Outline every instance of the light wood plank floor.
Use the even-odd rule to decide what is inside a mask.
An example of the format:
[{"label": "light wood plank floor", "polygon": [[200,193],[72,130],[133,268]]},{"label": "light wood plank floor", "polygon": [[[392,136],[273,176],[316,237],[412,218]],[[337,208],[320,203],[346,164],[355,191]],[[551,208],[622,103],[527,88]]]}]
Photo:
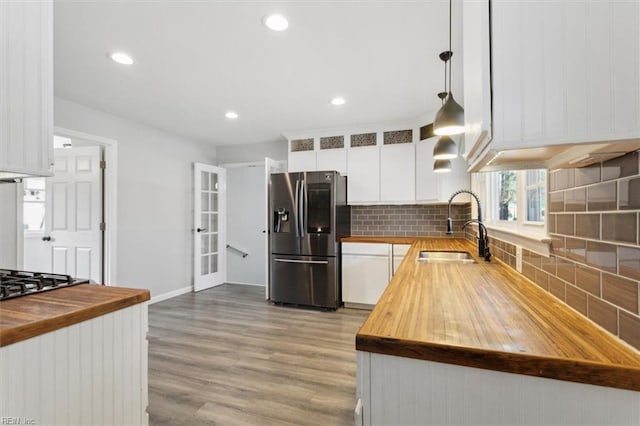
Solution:
[{"label": "light wood plank floor", "polygon": [[342,308],[333,313],[271,305],[264,300],[264,288],[226,284],[203,292],[187,294],[149,306],[149,403],[150,425],[210,424],[217,425],[352,425],[355,402],[355,334],[367,315],[367,311]]}]

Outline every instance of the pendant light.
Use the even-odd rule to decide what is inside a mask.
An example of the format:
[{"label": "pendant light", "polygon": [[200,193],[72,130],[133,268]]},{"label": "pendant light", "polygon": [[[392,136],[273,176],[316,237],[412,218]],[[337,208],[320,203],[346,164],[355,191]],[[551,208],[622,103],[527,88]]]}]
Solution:
[{"label": "pendant light", "polygon": [[[434,146],[433,151],[433,156],[435,160],[447,160],[455,158],[458,156],[458,149],[456,143],[450,137],[445,135],[440,137],[437,142]],[[443,102],[443,104],[448,92],[441,92],[437,95]],[[445,70],[445,82],[446,80],[446,68]]]},{"label": "pendant light", "polygon": [[436,173],[443,173],[450,172],[452,169],[452,164],[450,160],[435,160],[434,162],[433,171]]},{"label": "pendant light", "polygon": [[[452,42],[452,12],[452,0],[449,0],[449,50],[441,53],[438,57],[445,62],[445,91],[447,94],[445,102],[436,114],[434,122],[434,133],[437,135],[454,135],[464,133],[464,109],[455,101],[451,89],[451,60],[453,53],[451,48]],[[449,70],[449,79],[448,86],[449,90],[447,92],[446,68],[448,64]]]},{"label": "pendant light", "polygon": [[458,157],[458,150],[455,142],[448,136],[441,136],[438,141],[435,145],[433,151],[433,155],[434,159],[438,160],[447,159],[452,159]]}]

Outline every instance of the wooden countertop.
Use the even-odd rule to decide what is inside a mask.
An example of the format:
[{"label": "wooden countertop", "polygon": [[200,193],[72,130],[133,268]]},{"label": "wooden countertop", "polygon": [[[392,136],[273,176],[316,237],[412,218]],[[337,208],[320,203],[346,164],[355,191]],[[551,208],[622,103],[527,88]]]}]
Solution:
[{"label": "wooden countertop", "polygon": [[0,347],[14,343],[90,319],[146,301],[150,299],[149,290],[82,284],[74,286],[16,298],[0,302]]},{"label": "wooden countertop", "polygon": [[[477,246],[463,239],[435,238],[420,238],[415,241],[387,288],[356,336],[356,350],[434,361],[513,373],[640,391],[640,353],[611,335],[518,273],[494,258],[490,264],[477,257]],[[477,260],[476,264],[431,264],[416,262],[419,250],[467,251]]]}]

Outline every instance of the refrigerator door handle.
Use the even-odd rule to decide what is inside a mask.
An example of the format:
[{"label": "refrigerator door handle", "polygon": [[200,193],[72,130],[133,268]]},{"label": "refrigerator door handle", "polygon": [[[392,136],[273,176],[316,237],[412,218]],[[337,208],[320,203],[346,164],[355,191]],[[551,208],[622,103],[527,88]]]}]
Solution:
[{"label": "refrigerator door handle", "polygon": [[290,259],[274,258],[274,262],[289,263],[310,264],[327,264],[330,262],[326,260],[320,261],[313,261],[300,260]]},{"label": "refrigerator door handle", "polygon": [[300,207],[300,236],[303,237],[305,236],[305,233],[307,221],[307,190],[306,181],[302,179],[300,187],[300,200],[301,198]]},{"label": "refrigerator door handle", "polygon": [[299,221],[300,223],[299,208],[300,201],[299,198],[300,180],[296,180],[296,184],[294,200],[295,208],[295,219],[296,237],[300,237],[300,228]]}]

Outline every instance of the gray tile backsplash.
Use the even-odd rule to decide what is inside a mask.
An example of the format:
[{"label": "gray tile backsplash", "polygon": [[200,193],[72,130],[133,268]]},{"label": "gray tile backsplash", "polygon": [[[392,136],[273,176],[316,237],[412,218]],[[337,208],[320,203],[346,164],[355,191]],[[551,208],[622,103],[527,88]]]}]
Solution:
[{"label": "gray tile backsplash", "polygon": [[[351,206],[351,235],[358,236],[446,236],[447,205],[373,205],[369,206]],[[459,205],[452,205],[452,218],[454,222],[454,235],[463,237],[462,224],[471,217],[471,203]]]}]

